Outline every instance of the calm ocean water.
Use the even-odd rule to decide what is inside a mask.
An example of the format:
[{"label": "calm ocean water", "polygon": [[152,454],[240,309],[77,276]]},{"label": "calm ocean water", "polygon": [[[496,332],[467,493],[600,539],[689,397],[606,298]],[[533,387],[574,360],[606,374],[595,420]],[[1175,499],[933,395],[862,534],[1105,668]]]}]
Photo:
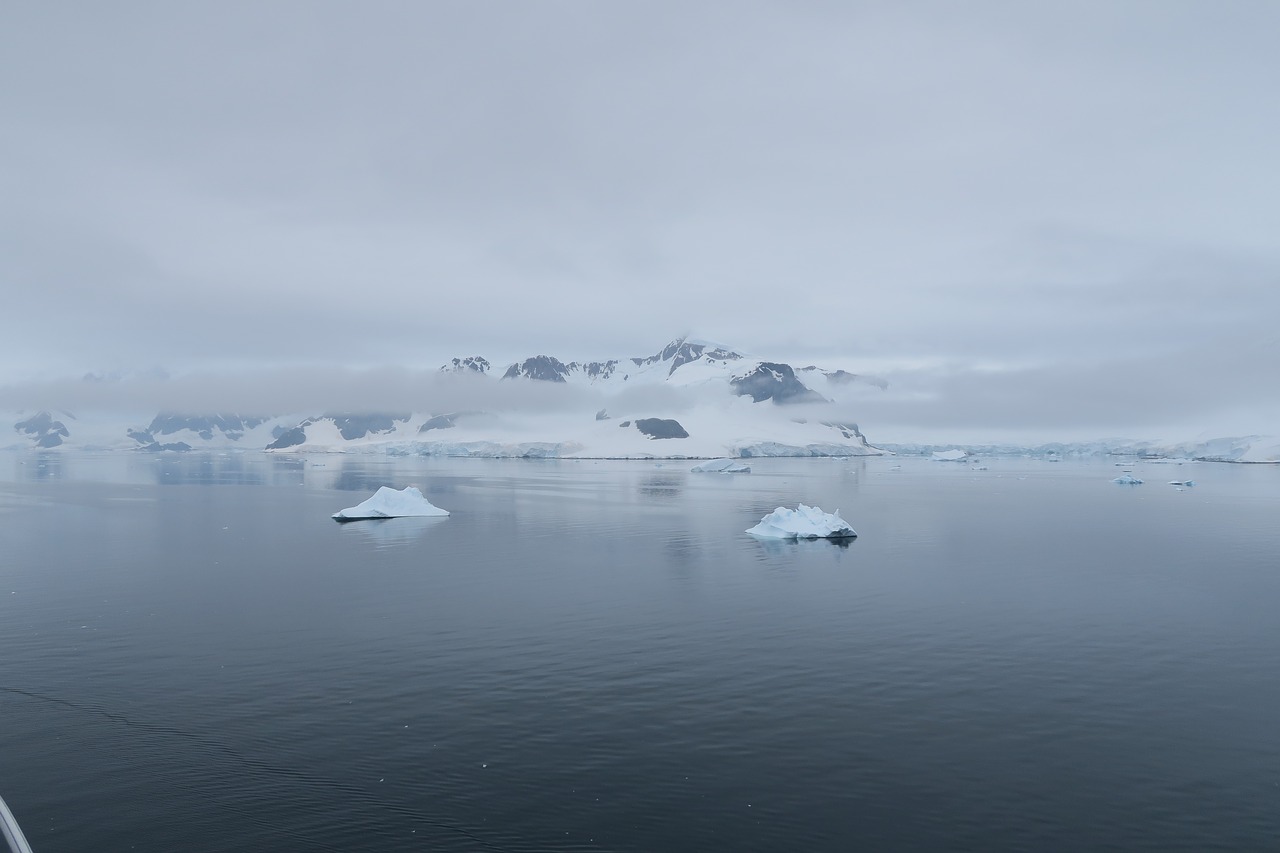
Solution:
[{"label": "calm ocean water", "polygon": [[[689,463],[389,459],[375,456],[52,454],[0,454],[0,788],[36,851],[107,851],[1280,850],[1280,466],[1136,465],[1144,486],[1116,486],[1111,463],[986,459],[987,470],[921,460],[754,460],[751,475],[692,475]],[[852,544],[760,542],[742,533],[770,509],[802,501],[840,512],[860,534]],[[334,524],[328,516],[384,485],[418,485],[451,518]],[[1198,485],[1179,491],[1165,481],[1191,477]]]}]

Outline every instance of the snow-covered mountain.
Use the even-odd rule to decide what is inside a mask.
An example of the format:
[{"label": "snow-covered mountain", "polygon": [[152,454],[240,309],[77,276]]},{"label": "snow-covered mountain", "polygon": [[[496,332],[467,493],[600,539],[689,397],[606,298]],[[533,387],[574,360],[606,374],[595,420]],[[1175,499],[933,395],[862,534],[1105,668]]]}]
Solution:
[{"label": "snow-covered mountain", "polygon": [[[686,457],[784,455],[862,455],[878,453],[834,403],[852,388],[884,388],[884,382],[840,370],[826,370],[811,366],[797,370],[782,362],[757,360],[724,345],[680,337],[650,356],[591,361],[566,361],[542,353],[498,369],[480,355],[455,358],[440,368],[441,382],[462,385],[484,404],[459,406],[453,401],[432,398],[442,387],[428,385],[413,411],[295,413],[289,414],[163,413],[113,432],[98,424],[92,445],[159,451],[230,447],[288,452],[367,449],[401,453],[496,456]],[[72,419],[31,412],[16,421],[15,435],[25,447],[85,446]]]},{"label": "snow-covered mountain", "polygon": [[455,358],[439,370],[470,381],[490,381],[499,401],[504,387],[512,399],[528,397],[522,391],[539,387],[582,391],[553,407],[496,405],[480,409],[424,409],[410,414],[323,415],[304,419],[267,445],[273,451],[306,451],[378,446],[391,452],[457,456],[614,457],[679,457],[777,455],[866,455],[880,452],[868,445],[857,425],[832,414],[816,417],[792,404],[831,404],[831,392],[859,383],[874,388],[884,383],[844,371],[825,371],[811,366],[804,375],[816,388],[806,384],[788,364],[754,360],[724,345],[681,337],[651,356],[592,361],[567,361],[542,353],[497,369],[482,355]]}]

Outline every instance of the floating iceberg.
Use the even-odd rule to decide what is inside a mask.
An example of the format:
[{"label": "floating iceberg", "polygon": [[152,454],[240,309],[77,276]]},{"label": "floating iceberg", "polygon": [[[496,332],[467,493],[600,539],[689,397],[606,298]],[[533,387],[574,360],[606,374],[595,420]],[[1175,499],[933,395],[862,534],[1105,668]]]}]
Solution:
[{"label": "floating iceberg", "polygon": [[944,451],[932,451],[932,459],[935,461],[960,461],[965,459],[969,455],[966,451],[958,449],[952,449]]},{"label": "floating iceberg", "polygon": [[817,508],[799,504],[796,510],[779,507],[746,532],[759,537],[771,539],[840,539],[853,538],[857,535],[837,513],[828,514]]},{"label": "floating iceberg", "polygon": [[332,516],[335,520],[344,521],[386,518],[448,516],[448,511],[435,506],[428,501],[416,487],[408,487],[399,491],[383,485],[372,497],[357,505],[340,511]]},{"label": "floating iceberg", "polygon": [[1186,487],[1190,487],[1195,485],[1195,480],[1185,480],[1183,481],[1168,481],[1170,485]]},{"label": "floating iceberg", "polygon": [[714,472],[729,473],[750,473],[750,467],[735,459],[723,458],[709,460],[697,465],[690,469],[694,473]]},{"label": "floating iceberg", "polygon": [[1142,484],[1144,481],[1127,473],[1112,480],[1113,483],[1125,485],[1135,485]]}]

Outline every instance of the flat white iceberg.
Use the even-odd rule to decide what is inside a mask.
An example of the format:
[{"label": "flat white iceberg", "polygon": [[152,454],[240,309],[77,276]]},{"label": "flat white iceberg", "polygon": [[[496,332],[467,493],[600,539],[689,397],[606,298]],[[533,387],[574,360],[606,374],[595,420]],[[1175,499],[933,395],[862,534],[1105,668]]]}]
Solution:
[{"label": "flat white iceberg", "polygon": [[750,473],[750,467],[735,459],[723,458],[709,460],[699,464],[690,469],[691,472],[700,473],[709,472],[732,473]]},{"label": "flat white iceberg", "polygon": [[944,451],[932,451],[932,459],[935,461],[960,461],[966,459],[969,455],[966,451],[958,449],[952,449]]},{"label": "flat white iceberg", "polygon": [[1117,484],[1128,485],[1135,485],[1142,484],[1144,481],[1131,475],[1126,473],[1119,477],[1113,479],[1112,482]]},{"label": "flat white iceberg", "polygon": [[826,513],[819,508],[799,504],[796,510],[779,507],[746,532],[759,537],[771,539],[836,539],[853,538],[857,535],[838,513]]},{"label": "flat white iceberg", "polygon": [[365,519],[448,516],[449,512],[430,503],[417,488],[413,487],[397,490],[384,486],[379,488],[373,496],[359,504],[342,510],[332,516],[336,521],[347,521]]}]

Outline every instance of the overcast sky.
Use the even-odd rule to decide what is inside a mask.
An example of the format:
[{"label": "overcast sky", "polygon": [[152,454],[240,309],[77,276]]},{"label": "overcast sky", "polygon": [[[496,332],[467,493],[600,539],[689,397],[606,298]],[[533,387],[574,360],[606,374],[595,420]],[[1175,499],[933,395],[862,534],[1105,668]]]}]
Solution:
[{"label": "overcast sky", "polygon": [[1280,205],[1280,2],[597,2],[220,2],[7,3],[0,18],[0,401],[93,373],[164,370],[176,381],[194,371],[269,385],[343,365],[364,371],[433,369],[454,356],[481,354],[500,364],[540,352],[578,360],[650,354],[681,333],[723,342],[755,355],[882,375],[891,390],[867,401],[863,427],[883,441],[932,433],[1179,436],[1210,432],[1279,432]]}]

